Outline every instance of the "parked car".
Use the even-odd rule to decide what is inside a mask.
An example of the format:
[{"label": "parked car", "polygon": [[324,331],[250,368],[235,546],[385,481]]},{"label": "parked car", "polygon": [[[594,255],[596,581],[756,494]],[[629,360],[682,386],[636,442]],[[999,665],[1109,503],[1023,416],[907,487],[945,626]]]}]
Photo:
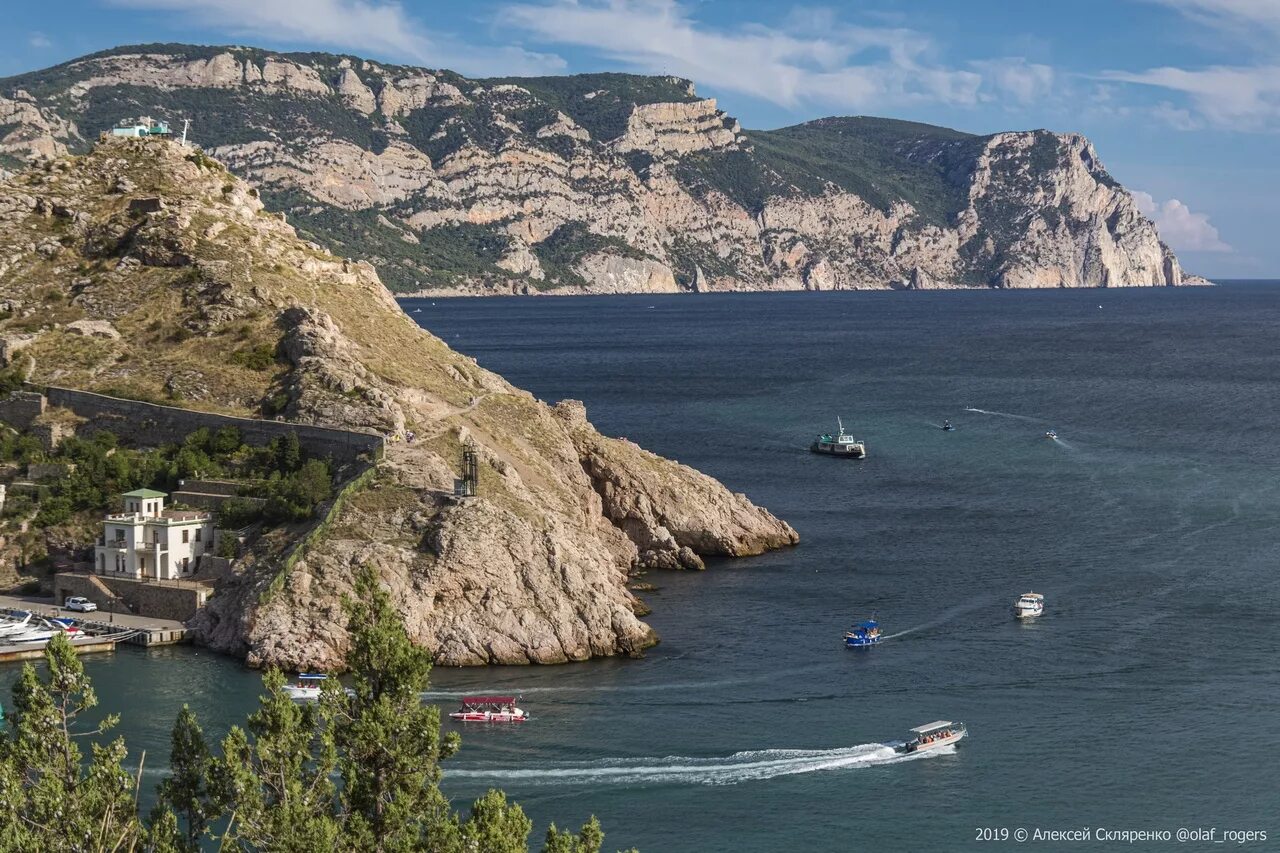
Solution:
[{"label": "parked car", "polygon": [[71,597],[65,600],[64,606],[67,610],[83,612],[92,612],[98,610],[97,604],[83,597]]}]

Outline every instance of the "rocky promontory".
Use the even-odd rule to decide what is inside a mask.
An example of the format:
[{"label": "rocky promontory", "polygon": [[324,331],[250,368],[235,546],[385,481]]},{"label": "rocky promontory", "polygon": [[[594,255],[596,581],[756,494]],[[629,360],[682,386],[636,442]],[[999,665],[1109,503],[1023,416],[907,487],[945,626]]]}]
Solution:
[{"label": "rocky promontory", "polygon": [[[168,140],[105,140],[83,156],[58,156],[0,182],[0,353],[21,360],[30,380],[216,412],[367,430],[400,438],[349,494],[291,562],[249,554],[191,624],[200,642],[258,664],[329,668],[341,666],[347,643],[340,603],[359,565],[374,565],[414,635],[442,664],[550,663],[637,652],[657,641],[627,583],[632,572],[655,567],[702,568],[704,556],[747,556],[798,541],[791,527],[709,477],[593,429],[580,402],[547,405],[448,347],[404,315],[371,265],[334,257],[264,207],[257,191],[198,150]],[[480,484],[476,498],[453,498],[463,444],[476,447]],[[273,86],[304,79],[272,71]]]}]

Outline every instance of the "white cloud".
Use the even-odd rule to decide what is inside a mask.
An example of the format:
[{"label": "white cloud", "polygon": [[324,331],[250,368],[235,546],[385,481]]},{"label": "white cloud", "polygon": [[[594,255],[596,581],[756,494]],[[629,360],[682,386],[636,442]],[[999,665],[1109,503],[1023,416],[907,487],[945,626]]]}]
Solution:
[{"label": "white cloud", "polygon": [[[1028,62],[1019,56],[996,60],[974,61],[969,64],[982,73],[986,82],[995,92],[1005,95],[1018,105],[1028,105],[1047,97],[1053,91],[1055,80],[1054,70],[1050,66]],[[985,96],[993,99],[993,94]]]},{"label": "white cloud", "polygon": [[1132,195],[1140,211],[1154,221],[1163,240],[1176,250],[1182,251],[1222,253],[1232,252],[1233,248],[1221,239],[1216,227],[1211,224],[1206,214],[1194,212],[1179,199],[1170,199],[1162,203],[1157,202],[1149,193],[1135,190]]},{"label": "white cloud", "polygon": [[52,42],[44,33],[37,31],[30,34],[28,38],[28,43],[32,48],[41,49],[52,47]]},{"label": "white cloud", "polygon": [[207,29],[239,36],[281,39],[356,51],[369,51],[438,68],[448,68],[471,74],[530,74],[562,72],[565,63],[558,57],[507,46],[485,47],[467,45],[444,35],[429,32],[398,3],[390,0],[109,0],[117,6],[175,12]]},{"label": "white cloud", "polygon": [[503,8],[497,19],[547,44],[576,46],[636,71],[683,76],[716,89],[747,94],[790,108],[806,102],[841,108],[864,108],[925,102],[965,106],[984,100],[1009,98],[1022,104],[1039,96],[1053,84],[1052,69],[1017,58],[987,60],[951,68],[932,59],[937,47],[927,35],[905,28],[856,26],[840,22],[830,10],[796,12],[777,28],[748,23],[732,28],[718,28],[699,22],[679,0],[545,0],[541,2],[518,2]]},{"label": "white cloud", "polygon": [[1184,95],[1193,109],[1208,122],[1220,127],[1255,130],[1264,129],[1280,120],[1280,64],[1251,67],[1236,67],[1218,66],[1195,70],[1168,67],[1156,68],[1141,72],[1108,72],[1103,76],[1114,81],[1157,87]]},{"label": "white cloud", "polygon": [[1181,97],[1187,103],[1184,107],[1165,102],[1156,107],[1153,115],[1178,129],[1199,129],[1207,124],[1226,129],[1249,130],[1268,130],[1280,128],[1280,52],[1276,48],[1276,39],[1280,34],[1280,0],[1146,0],[1176,12],[1199,26],[1217,31],[1217,47],[1233,47],[1232,63],[1193,68],[1165,66],[1135,72],[1113,71],[1104,73],[1103,77],[1115,81],[1162,89]]}]

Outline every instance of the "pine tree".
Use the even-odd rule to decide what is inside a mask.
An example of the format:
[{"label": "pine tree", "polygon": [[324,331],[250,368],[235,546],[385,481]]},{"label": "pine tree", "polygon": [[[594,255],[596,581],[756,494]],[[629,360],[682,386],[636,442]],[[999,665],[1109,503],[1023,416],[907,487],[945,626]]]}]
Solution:
[{"label": "pine tree", "polygon": [[58,632],[46,646],[47,679],[41,681],[32,665],[26,664],[14,689],[14,706],[7,735],[0,743],[0,850],[25,849],[46,851],[130,849],[140,837],[141,828],[137,815],[136,794],[139,782],[122,767],[127,750],[119,737],[108,745],[92,744],[90,760],[86,763],[75,738],[99,735],[114,727],[118,718],[108,715],[96,729],[77,731],[77,718],[97,705],[97,697],[69,640]]},{"label": "pine tree", "polygon": [[377,850],[450,849],[457,837],[457,822],[439,789],[440,761],[457,751],[457,735],[441,738],[439,709],[420,700],[429,684],[430,654],[412,642],[386,591],[381,587],[373,570],[366,566],[357,573],[354,598],[346,602],[351,643],[347,658],[351,673],[351,696],[328,683],[322,702],[335,705],[338,724],[336,735],[345,809],[356,826],[367,827]]},{"label": "pine tree", "polygon": [[[208,781],[212,766],[212,756],[195,714],[184,704],[173,727],[170,760],[170,776],[158,785],[158,805],[152,816],[151,830],[154,844],[162,837],[168,838],[167,843],[177,850],[198,851],[200,842],[215,811],[208,787]],[[185,832],[179,829],[179,819],[185,827]]]}]

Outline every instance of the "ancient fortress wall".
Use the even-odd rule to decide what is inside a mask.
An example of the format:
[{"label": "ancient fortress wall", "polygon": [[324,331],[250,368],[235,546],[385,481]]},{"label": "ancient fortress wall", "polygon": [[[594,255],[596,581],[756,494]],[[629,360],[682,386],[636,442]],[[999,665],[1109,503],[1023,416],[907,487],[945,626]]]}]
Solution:
[{"label": "ancient fortress wall", "polygon": [[[376,458],[381,454],[385,439],[376,434],[301,424],[221,415],[113,397],[87,392],[50,386],[44,390],[49,405],[67,409],[87,421],[77,431],[91,433],[98,429],[113,432],[134,444],[151,445],[179,442],[187,435],[202,427],[213,430],[235,425],[241,432],[245,442],[251,445],[265,445],[277,437],[290,433],[296,434],[302,447],[313,455],[342,463],[357,462],[362,456]],[[33,408],[31,401],[23,401],[23,413]]]}]

